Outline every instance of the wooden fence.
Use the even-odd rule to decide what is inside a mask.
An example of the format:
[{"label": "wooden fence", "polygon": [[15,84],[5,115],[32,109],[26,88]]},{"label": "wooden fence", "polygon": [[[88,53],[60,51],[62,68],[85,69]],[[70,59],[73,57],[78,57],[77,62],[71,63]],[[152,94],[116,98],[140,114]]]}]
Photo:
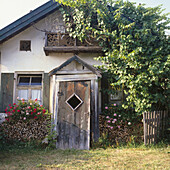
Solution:
[{"label": "wooden fence", "polygon": [[144,143],[145,145],[150,144],[154,144],[158,142],[160,138],[161,139],[164,135],[164,132],[168,125],[168,111],[154,111],[152,112],[144,112],[143,115],[144,134]]}]

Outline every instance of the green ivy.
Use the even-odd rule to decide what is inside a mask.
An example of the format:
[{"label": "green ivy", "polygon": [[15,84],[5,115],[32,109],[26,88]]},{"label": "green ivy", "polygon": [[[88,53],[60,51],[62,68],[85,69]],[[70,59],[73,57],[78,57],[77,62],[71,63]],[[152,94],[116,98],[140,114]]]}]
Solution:
[{"label": "green ivy", "polygon": [[127,96],[125,104],[122,106],[125,108],[135,108],[135,111],[139,113],[153,109],[168,109],[168,104],[170,101],[170,85],[169,81],[170,75],[170,54],[169,56],[170,48],[170,37],[165,34],[165,30],[168,30],[170,21],[167,14],[162,14],[161,6],[150,8],[152,7],[147,8],[143,5],[137,5],[137,4],[120,0],[55,0],[63,4],[61,9],[68,31],[72,37],[77,38],[82,41],[86,39],[88,35],[98,40],[99,44],[102,48],[105,55],[96,58],[104,64],[100,68],[109,75],[108,80],[112,87],[116,89],[118,87],[122,88]]}]

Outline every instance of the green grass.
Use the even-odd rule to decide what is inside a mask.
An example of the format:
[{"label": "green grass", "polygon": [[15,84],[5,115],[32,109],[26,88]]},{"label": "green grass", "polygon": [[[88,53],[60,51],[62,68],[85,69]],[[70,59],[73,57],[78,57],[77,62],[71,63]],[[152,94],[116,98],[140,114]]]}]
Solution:
[{"label": "green grass", "polygon": [[38,148],[34,148],[29,146],[23,148],[17,147],[9,148],[8,150],[4,150],[0,152],[0,170],[14,169],[18,169],[16,170],[23,169],[40,169],[38,170],[45,169],[84,169],[170,169],[170,147],[166,146],[162,147],[147,147],[141,146],[137,148],[123,148],[91,149],[90,151],[80,150],[63,150],[51,149],[45,150]]}]

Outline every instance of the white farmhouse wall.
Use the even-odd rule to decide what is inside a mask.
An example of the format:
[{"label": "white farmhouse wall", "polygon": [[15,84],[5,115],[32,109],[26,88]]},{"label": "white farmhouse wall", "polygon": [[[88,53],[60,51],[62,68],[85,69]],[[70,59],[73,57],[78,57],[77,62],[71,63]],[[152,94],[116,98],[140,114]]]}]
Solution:
[{"label": "white farmhouse wall", "polygon": [[[59,11],[56,12],[48,16],[32,26],[2,44],[1,49],[1,72],[4,73],[13,73],[16,71],[43,71],[47,73],[64,62],[66,60],[74,55],[73,53],[51,53],[47,57],[44,52],[43,48],[45,45],[45,32],[43,31],[58,32],[65,32],[64,25],[63,20],[62,22],[62,17]],[[94,57],[97,57],[97,54],[89,54],[85,53],[87,54],[79,54],[79,55],[83,60],[92,65],[95,64],[99,64],[99,62],[93,60]],[[31,40],[31,51],[20,51],[20,40]]]}]

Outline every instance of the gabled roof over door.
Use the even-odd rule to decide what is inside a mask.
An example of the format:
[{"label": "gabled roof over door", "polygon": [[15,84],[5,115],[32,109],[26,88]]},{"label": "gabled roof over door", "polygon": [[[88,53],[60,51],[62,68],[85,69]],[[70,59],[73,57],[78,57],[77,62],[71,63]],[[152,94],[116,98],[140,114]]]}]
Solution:
[{"label": "gabled roof over door", "polygon": [[98,77],[102,77],[100,71],[98,70],[94,67],[90,65],[84,61],[79,57],[76,55],[72,57],[67,60],[62,64],[58,67],[53,69],[53,70],[49,72],[49,76],[51,76],[57,74],[57,72],[61,70],[63,68],[70,64],[71,62],[75,61],[81,64],[93,73],[97,75]]}]

